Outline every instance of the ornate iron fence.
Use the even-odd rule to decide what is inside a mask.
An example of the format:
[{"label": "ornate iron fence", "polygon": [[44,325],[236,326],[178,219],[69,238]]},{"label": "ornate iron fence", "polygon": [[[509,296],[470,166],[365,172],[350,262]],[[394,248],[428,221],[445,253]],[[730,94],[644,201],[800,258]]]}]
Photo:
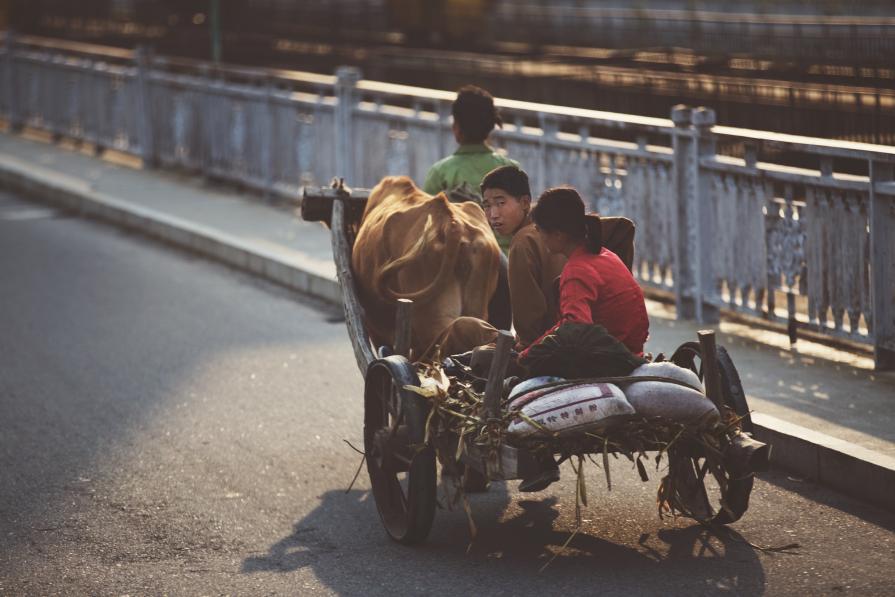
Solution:
[{"label": "ornate iron fence", "polygon": [[[494,144],[520,162],[530,175],[534,192],[559,184],[574,184],[598,212],[630,216],[638,225],[635,274],[643,284],[675,293],[679,317],[714,323],[724,307],[874,346],[878,368],[895,368],[895,148],[717,126],[712,109],[675,107],[669,120],[498,99],[506,124],[493,137]],[[31,127],[140,156],[148,166],[184,168],[244,185],[269,195],[296,197],[303,185],[321,185],[338,175],[354,186],[371,186],[387,174],[406,174],[421,183],[429,166],[454,148],[449,116],[453,93],[364,80],[356,69],[340,68],[335,76],[219,65],[86,45],[6,35],[0,57],[0,111],[11,128]],[[802,167],[783,165],[782,155]]]}]

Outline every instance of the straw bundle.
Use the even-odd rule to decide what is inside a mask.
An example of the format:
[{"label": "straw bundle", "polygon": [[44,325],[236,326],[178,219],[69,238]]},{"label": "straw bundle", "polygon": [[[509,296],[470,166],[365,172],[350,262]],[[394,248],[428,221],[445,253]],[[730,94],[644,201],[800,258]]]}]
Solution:
[{"label": "straw bundle", "polygon": [[[443,468],[450,474],[461,471],[460,458],[468,445],[475,444],[494,462],[498,462],[501,447],[505,444],[539,453],[558,455],[561,461],[570,460],[577,476],[576,493],[577,512],[587,502],[583,465],[586,459],[603,468],[608,490],[612,487],[608,458],[621,455],[630,460],[642,480],[648,481],[647,467],[652,459],[657,472],[667,456],[668,472],[660,482],[657,499],[659,517],[684,515],[704,522],[711,519],[713,512],[701,486],[709,472],[721,488],[722,503],[729,477],[724,467],[724,454],[731,441],[740,430],[739,418],[730,411],[723,413],[722,422],[702,420],[686,424],[658,417],[637,417],[602,429],[598,426],[568,434],[551,432],[518,411],[502,410],[500,420],[487,420],[484,416],[484,380],[469,375],[449,376],[437,365],[420,365],[421,386],[407,388],[426,398],[432,406],[426,425],[426,441],[435,448]],[[520,415],[540,431],[523,439],[508,435],[505,431],[512,420]],[[465,501],[460,483],[450,502]]]}]

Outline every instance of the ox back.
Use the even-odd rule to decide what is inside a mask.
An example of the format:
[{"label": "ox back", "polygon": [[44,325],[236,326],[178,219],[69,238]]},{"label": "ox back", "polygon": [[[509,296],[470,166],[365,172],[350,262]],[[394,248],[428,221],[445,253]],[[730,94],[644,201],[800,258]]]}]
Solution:
[{"label": "ox back", "polygon": [[[377,345],[391,345],[394,340],[395,304],[399,298],[413,299],[411,358],[418,359],[431,354],[436,345],[450,335],[450,329],[459,318],[463,321],[467,342],[478,341],[482,335],[468,333],[471,320],[487,320],[488,304],[497,287],[500,251],[481,206],[473,203],[450,203],[443,193],[432,197],[418,189],[409,177],[387,177],[371,190],[358,230],[352,253],[352,265],[365,315],[365,322],[372,341]],[[487,335],[493,329],[482,321],[481,333]],[[452,350],[465,350],[473,347],[453,346]]]}]

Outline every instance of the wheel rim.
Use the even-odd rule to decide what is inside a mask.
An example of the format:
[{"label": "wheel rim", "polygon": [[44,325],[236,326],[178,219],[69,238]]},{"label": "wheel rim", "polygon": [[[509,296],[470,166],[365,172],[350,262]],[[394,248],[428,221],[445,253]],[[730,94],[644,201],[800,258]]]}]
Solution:
[{"label": "wheel rim", "polygon": [[434,504],[434,457],[430,449],[417,447],[422,438],[415,438],[420,424],[417,415],[405,402],[407,392],[398,386],[388,366],[383,363],[374,363],[368,372],[366,386],[365,431],[364,435],[367,466],[376,505],[387,533],[398,542],[413,543],[425,537],[434,514],[434,506],[427,514],[428,504],[419,502],[419,485],[429,483],[429,475],[433,486],[432,499]]},{"label": "wheel rim", "polygon": [[753,485],[753,477],[733,478],[723,466],[712,466],[709,460],[694,449],[689,450],[673,449],[669,451],[669,476],[675,478],[674,506],[687,516],[701,522],[709,522],[721,524],[728,524],[740,519],[748,508],[748,501]]},{"label": "wheel rim", "polygon": [[[677,505],[690,517],[700,521],[727,524],[737,521],[746,512],[754,480],[752,476],[733,478],[723,466],[712,466],[697,447],[693,446],[688,450],[672,449],[669,454],[670,468],[669,475],[678,475],[678,481],[685,490],[676,494]],[[740,418],[740,425],[744,431],[751,432],[752,424],[739,377],[726,350],[718,346],[718,359],[723,403],[720,409],[729,411]],[[702,364],[701,346],[692,341],[679,347],[670,360],[677,365],[694,371],[702,382],[704,374]]]}]

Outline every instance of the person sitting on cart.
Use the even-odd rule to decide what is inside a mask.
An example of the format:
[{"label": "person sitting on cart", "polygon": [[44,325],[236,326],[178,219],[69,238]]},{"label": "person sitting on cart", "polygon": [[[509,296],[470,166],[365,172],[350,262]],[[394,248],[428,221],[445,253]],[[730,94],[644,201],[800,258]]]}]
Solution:
[{"label": "person sitting on cart", "polygon": [[[491,93],[476,86],[468,85],[460,89],[452,106],[453,123],[452,128],[455,139],[459,146],[453,154],[438,161],[428,171],[423,186],[423,191],[431,195],[443,192],[454,202],[473,201],[481,205],[479,186],[483,177],[494,168],[507,165],[519,166],[517,162],[495,150],[486,142],[494,128],[502,126],[502,120]],[[501,261],[497,289],[489,304],[489,321],[496,329],[510,329],[512,321],[512,311],[508,284],[506,255],[509,245],[509,237],[496,232],[495,237],[501,249]]]},{"label": "person sitting on cart", "polygon": [[566,261],[564,254],[550,254],[536,230],[530,214],[532,205],[528,175],[523,170],[513,164],[496,168],[485,175],[480,185],[483,201],[483,207],[491,225],[497,234],[511,237],[508,255],[508,277],[513,325],[518,338],[517,349],[522,349],[533,342],[552,326],[557,308],[554,283],[561,273]]},{"label": "person sitting on cart", "polygon": [[[541,337],[557,321],[558,305],[558,282],[567,258],[563,253],[552,253],[548,250],[531,217],[532,203],[528,175],[517,166],[501,166],[486,174],[480,186],[485,212],[493,229],[499,234],[511,237],[508,260],[508,273],[513,322],[518,340],[516,348],[521,351]],[[623,217],[604,217],[599,219],[600,232],[605,248],[615,253],[630,271],[632,267],[635,227],[632,221]]]},{"label": "person sitting on cart", "polygon": [[[506,165],[519,166],[518,162],[507,157],[490,146],[486,141],[496,127],[502,127],[502,121],[492,95],[487,91],[474,85],[467,85],[460,89],[452,106],[453,123],[452,128],[455,139],[459,146],[453,154],[438,161],[428,171],[423,186],[424,192],[433,195],[443,191],[453,202],[474,201],[481,205],[482,201],[479,186],[484,176],[495,168]],[[508,251],[510,236],[494,231],[504,254]]]},{"label": "person sitting on cart", "polygon": [[[532,218],[543,243],[551,253],[564,255],[567,259],[560,278],[559,316],[555,324],[539,338],[538,342],[567,322],[573,322],[600,325],[635,355],[641,356],[650,330],[643,292],[629,268],[618,255],[604,246],[600,218],[596,215],[585,215],[584,201],[573,187],[556,187],[543,192],[532,212]],[[519,356],[524,359],[530,347]]]},{"label": "person sitting on cart", "polygon": [[[608,334],[623,344],[617,349],[627,354],[641,355],[648,335],[649,324],[643,293],[633,276],[629,266],[614,252],[603,246],[601,221],[597,215],[586,215],[583,200],[573,187],[551,188],[541,194],[531,215],[541,243],[551,255],[563,255],[567,259],[560,276],[559,291],[559,314],[556,323],[520,354],[519,360],[524,366],[530,352],[543,340],[566,323],[598,324],[603,326]],[[544,452],[535,455],[540,465],[538,470],[520,483],[519,490],[525,492],[541,491],[560,478],[559,470],[551,454]],[[633,257],[633,226],[631,230],[630,256]]]}]

